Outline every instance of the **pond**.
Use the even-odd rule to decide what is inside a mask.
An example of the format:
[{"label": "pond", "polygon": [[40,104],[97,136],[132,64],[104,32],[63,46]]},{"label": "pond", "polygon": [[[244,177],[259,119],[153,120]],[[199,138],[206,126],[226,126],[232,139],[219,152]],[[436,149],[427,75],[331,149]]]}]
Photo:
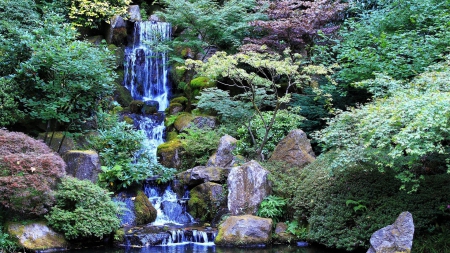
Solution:
[{"label": "pond", "polygon": [[294,245],[275,245],[263,248],[239,248],[221,247],[213,245],[209,245],[191,243],[187,244],[182,244],[174,246],[156,246],[140,248],[103,248],[66,251],[66,253],[242,253],[246,252],[259,253],[344,253],[347,251],[343,251],[315,246],[302,247],[298,247]]}]

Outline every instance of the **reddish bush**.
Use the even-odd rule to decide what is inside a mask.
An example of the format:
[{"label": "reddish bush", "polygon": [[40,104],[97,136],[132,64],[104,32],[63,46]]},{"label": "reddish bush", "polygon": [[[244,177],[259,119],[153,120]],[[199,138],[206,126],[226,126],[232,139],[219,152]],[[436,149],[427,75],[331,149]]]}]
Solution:
[{"label": "reddish bush", "polygon": [[25,214],[40,215],[47,213],[47,208],[54,203],[53,189],[56,185],[56,181],[65,174],[65,164],[61,157],[55,153],[47,146],[42,141],[36,140],[22,133],[14,132],[10,132],[0,128],[0,204],[8,209]]}]

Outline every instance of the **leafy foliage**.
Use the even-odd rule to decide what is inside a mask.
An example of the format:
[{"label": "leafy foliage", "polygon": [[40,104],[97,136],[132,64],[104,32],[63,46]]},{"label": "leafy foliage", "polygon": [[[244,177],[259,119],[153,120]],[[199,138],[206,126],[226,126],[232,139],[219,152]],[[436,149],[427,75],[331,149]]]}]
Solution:
[{"label": "leafy foliage", "polygon": [[61,157],[54,153],[42,142],[34,139],[22,133],[7,131],[0,128],[0,204],[11,211],[17,212],[23,215],[41,215],[47,213],[49,207],[53,205],[54,201],[53,190],[56,184],[57,180],[65,174],[65,164]]},{"label": "leafy foliage", "polygon": [[81,26],[85,27],[96,28],[100,25],[101,21],[105,21],[108,23],[112,17],[117,15],[126,17],[127,12],[127,8],[132,2],[132,0],[63,0],[64,3],[69,11],[68,12],[69,18],[75,26]]},{"label": "leafy foliage", "polygon": [[277,223],[283,215],[284,211],[284,207],[287,205],[286,200],[281,197],[276,196],[272,195],[269,195],[262,201],[258,210],[257,213],[258,216],[266,218],[270,218],[274,220],[274,223]]},{"label": "leafy foliage", "polygon": [[17,246],[15,242],[10,238],[8,234],[3,232],[3,228],[4,227],[0,226],[0,251],[3,252],[7,253],[12,252],[16,252],[17,248]]},{"label": "leafy foliage", "polygon": [[217,148],[222,134],[222,130],[216,130],[205,128],[200,129],[195,127],[189,127],[177,136],[181,141],[184,150],[182,154],[183,167],[187,169],[193,168],[193,167],[206,164],[209,158]]},{"label": "leafy foliage", "polygon": [[332,22],[343,18],[342,12],[346,9],[347,4],[332,0],[306,1],[299,1],[281,0],[271,1],[261,0],[257,2],[261,6],[268,5],[264,13],[268,16],[268,20],[257,20],[252,22],[255,31],[252,36],[245,39],[246,43],[241,50],[258,50],[262,45],[266,45],[271,49],[282,53],[287,47],[296,52],[303,50],[308,46],[311,46],[316,38],[321,34],[329,35],[337,30],[339,26]]},{"label": "leafy foliage", "polygon": [[[445,159],[449,151],[450,112],[448,106],[450,100],[449,85],[448,81],[450,77],[450,60],[432,67],[429,70],[408,83],[403,83],[384,78],[374,80],[378,85],[373,87],[379,89],[388,87],[370,104],[338,114],[336,118],[330,120],[327,128],[319,132],[317,136],[325,150],[337,150],[338,152],[330,168],[333,170],[345,164],[356,164],[361,163],[370,164],[382,171],[392,169],[397,173],[397,177],[403,182],[402,189],[408,185],[413,190],[417,189],[419,176],[428,173],[431,168],[436,173],[442,173],[443,167],[429,165],[433,158],[441,157],[443,161],[440,166],[450,163]],[[381,96],[386,93],[390,96]]]},{"label": "leafy foliage", "polygon": [[182,58],[182,51],[188,48],[192,57],[196,57],[199,52],[203,55],[199,58],[203,58],[215,47],[222,47],[230,49],[236,48],[240,45],[243,38],[249,34],[250,30],[249,21],[255,20],[261,16],[259,13],[253,10],[256,4],[255,0],[233,0],[225,1],[221,6],[217,1],[211,0],[198,0],[194,1],[186,0],[160,0],[159,3],[166,7],[156,14],[162,17],[165,21],[170,23],[180,31],[179,35],[169,42],[172,49],[179,51],[178,57],[172,58],[174,61],[184,62]]},{"label": "leafy foliage", "polygon": [[442,59],[443,54],[449,52],[449,30],[450,5],[449,1],[429,0],[417,0],[409,1],[396,0],[392,1],[377,1],[377,7],[364,10],[355,18],[346,20],[345,28],[341,33],[343,40],[335,50],[338,54],[338,59],[341,64],[342,69],[339,74],[340,80],[346,83],[351,83],[372,78],[374,72],[384,73],[396,79],[408,79],[419,73],[423,72],[427,66],[438,60]]},{"label": "leafy foliage", "polygon": [[145,149],[143,141],[147,138],[142,130],[137,130],[131,125],[123,121],[118,121],[117,115],[104,113],[98,115],[101,123],[98,135],[91,138],[90,142],[93,149],[99,152],[103,164],[102,168],[103,172],[99,176],[99,181],[104,185],[117,189],[126,188],[134,183],[138,183],[141,181],[153,176],[160,175],[162,181],[168,180],[172,177],[174,170],[162,166],[156,161],[156,157],[152,157]]},{"label": "leafy foliage", "polygon": [[67,239],[84,238],[94,236],[100,238],[116,230],[120,225],[120,221],[117,216],[120,210],[118,205],[112,201],[110,197],[111,193],[106,192],[105,190],[87,180],[79,180],[75,178],[65,177],[59,185],[56,194],[56,204],[51,211],[46,217],[50,225],[57,230],[63,232]]},{"label": "leafy foliage", "polygon": [[[269,139],[269,134],[276,120],[277,114],[281,107],[289,103],[291,96],[290,92],[297,87],[310,85],[313,81],[310,75],[327,75],[331,70],[320,66],[302,66],[300,54],[292,54],[288,49],[282,55],[276,54],[250,52],[240,53],[233,55],[228,55],[224,52],[218,52],[206,62],[187,60],[186,64],[189,69],[193,68],[201,75],[217,81],[221,84],[238,88],[242,93],[232,99],[228,98],[228,94],[217,90],[205,89],[208,94],[202,97],[198,104],[199,108],[207,109],[214,109],[219,115],[236,119],[240,115],[239,120],[246,128],[250,137],[251,144],[254,148],[257,159],[264,160],[263,150]],[[255,117],[262,122],[258,131],[262,131],[261,138],[255,136],[253,132],[252,121]],[[212,102],[205,102],[205,99],[216,94],[226,99],[217,106]],[[269,108],[272,112],[270,117],[264,117],[263,112]],[[237,112],[228,109],[237,108]]]}]

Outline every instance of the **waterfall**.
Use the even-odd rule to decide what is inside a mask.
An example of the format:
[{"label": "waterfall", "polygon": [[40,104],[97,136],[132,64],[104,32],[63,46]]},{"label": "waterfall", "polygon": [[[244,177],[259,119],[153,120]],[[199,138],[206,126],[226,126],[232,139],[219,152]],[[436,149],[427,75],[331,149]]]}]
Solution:
[{"label": "waterfall", "polygon": [[131,93],[134,100],[140,100],[150,106],[155,105],[160,113],[151,115],[131,115],[137,128],[145,131],[148,139],[146,142],[146,152],[150,152],[156,160],[156,147],[164,142],[164,132],[165,128],[163,111],[169,106],[170,84],[168,78],[169,69],[168,62],[168,54],[164,51],[158,51],[152,50],[153,46],[160,42],[170,39],[171,33],[171,27],[169,23],[161,22],[146,21],[144,22],[135,22],[133,35],[131,41],[125,50],[124,79],[123,84]]},{"label": "waterfall", "polygon": [[148,181],[144,186],[144,191],[147,196],[157,211],[157,218],[151,225],[177,224],[178,225],[195,223],[193,217],[187,212],[186,207],[187,203],[185,198],[179,199],[177,195],[173,190],[171,184],[157,184],[152,181]]},{"label": "waterfall", "polygon": [[182,244],[188,244],[192,243],[201,245],[210,246],[214,246],[214,240],[218,232],[206,231],[200,231],[196,229],[192,230],[184,230],[178,229],[170,231],[170,235],[167,239],[162,242],[161,246],[170,246]]}]

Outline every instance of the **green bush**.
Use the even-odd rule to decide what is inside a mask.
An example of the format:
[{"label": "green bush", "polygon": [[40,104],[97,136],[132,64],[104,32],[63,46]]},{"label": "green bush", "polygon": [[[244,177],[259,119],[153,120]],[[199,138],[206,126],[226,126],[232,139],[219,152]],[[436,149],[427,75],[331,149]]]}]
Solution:
[{"label": "green bush", "polygon": [[7,233],[3,233],[3,228],[4,227],[0,226],[0,252],[8,253],[11,252],[16,252],[17,246],[11,239]]},{"label": "green bush", "polygon": [[258,210],[257,213],[258,216],[266,218],[271,218],[276,224],[283,217],[284,209],[287,203],[285,199],[284,198],[272,195],[269,195],[262,201]]},{"label": "green bush", "polygon": [[[327,169],[334,158],[334,153],[328,153],[321,156],[313,163],[301,170],[289,167],[284,168],[279,165],[266,166],[271,172],[271,176],[274,183],[274,193],[288,199],[287,211],[295,214],[292,218],[300,223],[308,223],[308,233],[302,233],[302,239],[309,240],[330,247],[351,250],[363,247],[368,248],[370,236],[377,230],[393,223],[401,212],[408,211],[412,213],[415,226],[415,238],[423,238],[423,243],[427,242],[424,238],[437,238],[450,229],[447,221],[450,215],[450,211],[448,207],[450,196],[450,174],[426,175],[417,192],[409,193],[399,190],[401,183],[392,176],[395,172],[388,170],[380,172],[363,164],[348,167],[344,170],[336,170],[333,174]],[[421,239],[415,242],[415,247],[420,248]],[[440,245],[434,245],[436,249]]]},{"label": "green bush", "polygon": [[58,231],[62,232],[69,239],[93,237],[94,236],[100,238],[116,230],[120,225],[120,221],[118,217],[120,210],[119,206],[111,200],[109,193],[103,189],[87,180],[82,181],[75,178],[67,177],[60,183],[56,195],[56,204],[46,217],[51,227]]}]

